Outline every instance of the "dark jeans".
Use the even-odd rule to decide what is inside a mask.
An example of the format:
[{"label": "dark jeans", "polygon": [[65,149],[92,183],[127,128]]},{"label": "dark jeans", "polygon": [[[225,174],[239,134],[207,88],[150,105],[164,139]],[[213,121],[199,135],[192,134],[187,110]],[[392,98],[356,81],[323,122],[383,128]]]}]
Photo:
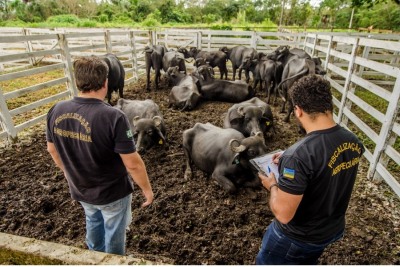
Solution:
[{"label": "dark jeans", "polygon": [[264,235],[262,242],[261,248],[256,258],[256,264],[259,265],[301,265],[299,264],[313,265],[318,263],[318,259],[328,245],[342,238],[344,233],[343,231],[327,242],[322,244],[315,244],[307,243],[288,238],[276,225],[274,220],[269,226]]}]

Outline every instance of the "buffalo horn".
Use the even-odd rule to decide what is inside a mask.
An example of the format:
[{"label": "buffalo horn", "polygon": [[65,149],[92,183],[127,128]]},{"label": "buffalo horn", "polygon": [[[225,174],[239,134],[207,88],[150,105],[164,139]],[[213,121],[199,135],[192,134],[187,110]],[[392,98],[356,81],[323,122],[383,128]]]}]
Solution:
[{"label": "buffalo horn", "polygon": [[239,106],[237,109],[238,114],[242,116],[242,117],[245,116],[244,111],[244,106]]},{"label": "buffalo horn", "polygon": [[229,143],[229,145],[232,151],[236,153],[238,153],[243,152],[246,148],[245,146],[240,144],[240,142],[236,139],[231,139]]},{"label": "buffalo horn", "polygon": [[140,119],[140,117],[139,116],[135,116],[133,119],[133,126],[136,126],[138,122]]},{"label": "buffalo horn", "polygon": [[162,121],[162,118],[159,116],[155,116],[152,118],[154,122],[156,127],[160,126]]}]

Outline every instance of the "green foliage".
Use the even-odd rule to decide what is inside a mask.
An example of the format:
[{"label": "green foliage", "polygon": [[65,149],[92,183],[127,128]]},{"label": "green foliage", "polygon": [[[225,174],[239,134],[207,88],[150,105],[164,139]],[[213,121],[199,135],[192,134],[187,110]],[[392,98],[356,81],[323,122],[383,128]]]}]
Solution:
[{"label": "green foliage", "polygon": [[161,23],[159,21],[159,12],[155,12],[148,15],[145,20],[141,23],[142,26],[149,27],[156,27],[161,25]]},{"label": "green foliage", "polygon": [[233,29],[232,25],[224,23],[222,24],[215,24],[210,26],[211,29],[214,30],[231,30]]},{"label": "green foliage", "polygon": [[[254,29],[254,22],[267,27],[274,26],[279,23],[282,5],[282,0],[204,0],[200,1],[190,0],[185,1],[167,0],[62,0],[0,0],[0,26],[33,26],[58,27],[83,25],[88,28],[90,25],[119,27],[123,25],[131,26],[135,23],[149,27],[164,25],[170,25],[189,26],[186,24],[214,24],[213,27],[219,29],[228,29],[234,26],[247,30]],[[283,25],[302,25],[299,27],[348,28],[352,7],[356,6],[353,22],[353,28],[374,26],[374,28],[400,30],[400,5],[396,4],[394,0],[322,0],[319,7],[311,6],[311,0],[285,0],[286,4],[283,17]]]},{"label": "green foliage", "polygon": [[98,24],[94,21],[86,19],[82,19],[84,20],[80,20],[77,24],[78,27],[84,27],[89,28],[98,26],[96,25]]},{"label": "green foliage", "polygon": [[47,22],[52,23],[70,24],[76,24],[80,22],[79,18],[75,15],[59,15],[55,16],[52,16],[47,19]]},{"label": "green foliage", "polygon": [[217,18],[215,14],[208,14],[203,16],[203,21],[208,24],[212,23],[218,20],[217,19]]}]

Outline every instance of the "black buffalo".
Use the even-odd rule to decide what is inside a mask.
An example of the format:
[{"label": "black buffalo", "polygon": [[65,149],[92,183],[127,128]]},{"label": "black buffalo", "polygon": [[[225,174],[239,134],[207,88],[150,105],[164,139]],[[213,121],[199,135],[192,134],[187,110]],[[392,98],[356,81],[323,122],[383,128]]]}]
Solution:
[{"label": "black buffalo", "polygon": [[119,59],[114,54],[108,53],[101,59],[108,65],[109,70],[108,75],[108,88],[107,93],[108,103],[110,103],[111,99],[112,92],[114,91],[119,93],[119,97],[123,99],[123,92],[125,77],[125,71],[123,66]]},{"label": "black buffalo", "polygon": [[166,134],[165,123],[158,105],[154,101],[149,99],[145,100],[133,100],[119,99],[115,108],[122,110],[127,116],[130,122],[133,135],[136,142],[136,147],[138,152],[144,152],[156,145],[164,145],[166,142]]},{"label": "black buffalo", "polygon": [[293,107],[292,103],[288,98],[288,91],[293,84],[302,77],[308,75],[315,74],[319,74],[323,75],[325,72],[320,64],[322,62],[318,59],[314,59],[300,58],[295,57],[290,60],[286,65],[283,71],[281,83],[277,87],[280,94],[283,100],[281,112],[285,112],[285,105],[288,101],[288,111],[286,116],[284,120],[285,122],[289,122],[290,116],[293,111]]},{"label": "black buffalo", "polygon": [[167,75],[174,85],[170,92],[169,97],[169,107],[173,107],[180,108],[181,111],[194,109],[197,105],[201,98],[198,88],[198,78],[191,75],[187,75],[179,71],[179,66],[171,67],[167,70]]},{"label": "black buffalo", "polygon": [[147,78],[146,83],[146,89],[150,91],[150,74],[151,68],[153,68],[155,72],[155,89],[158,90],[158,86],[160,81],[161,71],[163,67],[163,59],[164,55],[167,51],[167,48],[163,45],[157,45],[153,46],[146,46],[144,50],[145,54],[146,77]]},{"label": "black buffalo", "polygon": [[195,60],[195,66],[197,67],[201,65],[207,64],[211,66],[213,68],[217,66],[220,72],[220,77],[222,80],[225,75],[225,79],[227,79],[228,71],[226,65],[227,60],[227,56],[224,52],[220,51],[210,51],[210,52],[198,50],[197,48],[193,47],[187,52],[187,57],[193,57]]},{"label": "black buffalo", "polygon": [[230,49],[226,47],[219,48],[221,49],[219,50],[225,53],[232,64],[233,76],[233,80],[235,80],[236,72],[237,68],[238,70],[238,75],[240,81],[241,79],[241,74],[243,69],[245,70],[246,82],[249,83],[250,78],[249,74],[249,70],[251,63],[252,60],[257,58],[257,51],[253,48],[248,48],[244,46],[236,46]]},{"label": "black buffalo", "polygon": [[256,97],[251,99],[240,103],[235,104],[229,108],[224,120],[224,128],[232,128],[237,130],[242,133],[246,137],[255,135],[259,132],[266,134],[273,126],[273,114],[270,106],[263,101]]},{"label": "black buffalo", "polygon": [[281,64],[265,57],[266,56],[262,56],[257,59],[253,60],[249,69],[253,76],[253,87],[255,91],[259,83],[260,85],[260,91],[264,90],[263,89],[263,83],[267,94],[267,103],[270,103],[270,100],[273,93],[275,93],[275,98],[274,102],[276,102],[276,85],[280,82],[282,73],[278,69]]},{"label": "black buffalo", "polygon": [[238,186],[253,187],[259,187],[261,183],[252,170],[249,160],[268,152],[261,132],[251,137],[245,138],[241,132],[231,128],[227,129],[223,129],[208,123],[206,124],[196,123],[194,127],[183,132],[183,147],[186,158],[186,164],[185,179],[189,179],[192,174],[192,168],[195,166],[202,171],[212,176],[225,191],[232,193],[236,191]]},{"label": "black buffalo", "polygon": [[199,92],[205,100],[218,101],[230,102],[235,103],[241,102],[250,98],[254,96],[254,91],[252,87],[243,81],[229,81],[225,80],[215,79],[211,73],[209,67],[203,65],[198,68],[194,73],[194,75],[198,75],[200,86]]}]

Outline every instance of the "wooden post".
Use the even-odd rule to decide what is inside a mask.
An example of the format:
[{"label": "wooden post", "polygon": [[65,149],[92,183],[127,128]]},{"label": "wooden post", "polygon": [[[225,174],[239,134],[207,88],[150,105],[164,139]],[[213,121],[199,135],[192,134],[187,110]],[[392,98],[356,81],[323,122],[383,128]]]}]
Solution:
[{"label": "wooden post", "polygon": [[257,34],[254,30],[252,33],[251,40],[250,48],[251,47],[255,49],[257,49]]},{"label": "wooden post", "polygon": [[104,37],[105,37],[106,52],[108,53],[112,53],[112,48],[111,35],[110,30],[106,30],[105,33]]},{"label": "wooden post", "polygon": [[200,31],[197,32],[196,45],[197,49],[201,50],[202,46],[202,32]]},{"label": "wooden post", "polygon": [[[351,81],[351,77],[353,73],[354,69],[354,64],[356,57],[357,50],[358,48],[359,38],[356,38],[352,48],[351,58],[350,58],[348,66],[347,75],[344,86],[343,91],[340,108],[339,109],[338,115],[338,119],[337,123],[342,123],[342,121],[344,125],[347,125],[347,120],[343,120],[344,107],[345,108],[346,107],[350,109],[351,101],[347,100],[347,95],[350,88]],[[354,91],[354,87],[352,90]]]},{"label": "wooden post", "polygon": [[15,127],[6,102],[3,93],[3,92],[0,88],[0,123],[2,127],[7,133],[8,140],[13,143],[17,141],[17,131]]},{"label": "wooden post", "polygon": [[[26,50],[26,51],[30,53],[33,52],[32,42],[31,41],[27,41],[25,42]],[[31,66],[35,66],[36,64],[36,58],[34,56],[30,56],[32,57],[29,57],[29,61]],[[30,34],[28,29],[24,28],[22,31],[24,36],[29,36]]]},{"label": "wooden post", "polygon": [[65,64],[64,73],[67,78],[67,87],[70,92],[71,96],[77,96],[78,92],[77,88],[76,87],[75,81],[73,73],[73,67],[67,39],[66,34],[57,34],[61,51],[62,60]]},{"label": "wooden post", "polygon": [[133,76],[135,79],[136,81],[138,78],[138,73],[137,56],[136,45],[135,36],[133,32],[134,31],[130,31],[129,33],[130,39],[131,52],[132,64],[133,72]]},{"label": "wooden post", "polygon": [[389,142],[394,143],[394,139],[391,135],[394,124],[396,122],[397,116],[400,110],[400,69],[397,67],[397,78],[392,93],[385,117],[384,123],[382,121],[382,126],[379,135],[379,140],[376,140],[376,144],[370,165],[368,173],[368,177],[376,180],[380,180],[381,176],[376,172],[376,169],[378,162],[382,163],[386,167],[388,160],[381,156],[385,154],[383,153],[387,146]]}]

